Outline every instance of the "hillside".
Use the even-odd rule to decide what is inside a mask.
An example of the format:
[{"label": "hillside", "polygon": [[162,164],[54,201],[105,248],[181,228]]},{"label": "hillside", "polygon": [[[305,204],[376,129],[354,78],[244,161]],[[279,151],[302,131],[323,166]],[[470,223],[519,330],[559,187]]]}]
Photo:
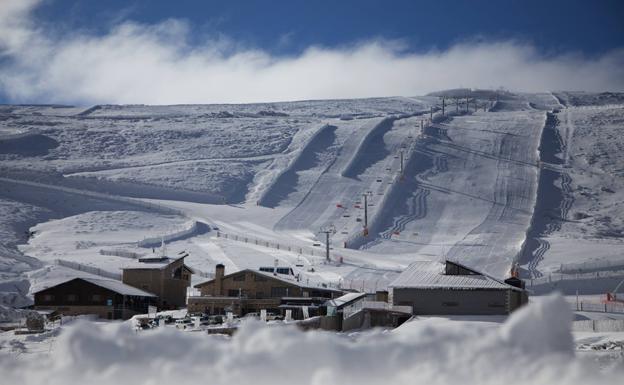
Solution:
[{"label": "hillside", "polygon": [[[201,273],[194,276],[196,283],[209,277],[217,263],[225,263],[227,271],[272,264],[275,258],[297,270],[313,283],[371,290],[381,289],[413,260],[452,258],[503,279],[517,261],[524,276],[533,279],[560,270],[563,264],[591,262],[609,271],[607,263],[624,265],[622,209],[622,151],[624,140],[618,133],[624,123],[624,97],[620,94],[555,93],[533,94],[486,91],[452,90],[428,96],[235,105],[116,106],[104,105],[85,108],[62,106],[0,106],[0,235],[0,291],[5,304],[16,306],[27,304],[33,288],[64,276],[90,273],[69,269],[60,259],[116,275],[129,258],[112,255],[117,250],[147,255],[164,235],[169,253],[190,252],[187,262]],[[331,263],[325,263],[323,230],[332,225],[336,232],[331,237]],[[446,96],[444,116],[440,97]],[[364,195],[368,204],[365,218]]]}]

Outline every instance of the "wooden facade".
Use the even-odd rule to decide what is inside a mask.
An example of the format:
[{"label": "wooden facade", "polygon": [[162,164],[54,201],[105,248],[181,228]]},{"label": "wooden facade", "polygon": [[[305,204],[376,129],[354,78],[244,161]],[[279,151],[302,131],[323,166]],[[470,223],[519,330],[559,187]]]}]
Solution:
[{"label": "wooden facade", "polygon": [[184,264],[184,258],[179,258],[163,266],[151,266],[149,262],[141,263],[135,267],[123,269],[122,280],[125,284],[156,294],[158,297],[157,305],[159,309],[175,309],[185,307],[186,305],[187,288],[190,287],[192,270]]},{"label": "wooden facade", "polygon": [[201,312],[211,314],[223,314],[228,311],[238,315],[243,315],[249,312],[256,312],[262,309],[279,313],[282,298],[323,298],[330,299],[342,295],[341,291],[328,288],[308,286],[300,282],[293,277],[283,277],[279,274],[275,274],[248,269],[225,275],[224,265],[217,265],[215,273],[215,279],[196,285],[195,288],[199,289],[201,296],[188,298],[188,308],[190,312]]},{"label": "wooden facade", "polygon": [[156,297],[146,293],[142,294],[137,291],[129,290],[130,294],[120,290],[115,290],[98,284],[97,281],[106,282],[102,280],[95,280],[76,278],[39,291],[34,294],[35,310],[54,310],[65,315],[72,315],[93,314],[105,319],[127,319],[136,314],[146,313],[148,306],[156,304]]}]

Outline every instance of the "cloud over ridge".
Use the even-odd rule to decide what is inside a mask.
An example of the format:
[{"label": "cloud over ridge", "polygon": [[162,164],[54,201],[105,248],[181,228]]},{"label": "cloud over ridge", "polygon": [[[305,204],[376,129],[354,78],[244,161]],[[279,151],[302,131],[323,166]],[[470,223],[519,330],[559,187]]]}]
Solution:
[{"label": "cloud over ridge", "polygon": [[48,27],[37,25],[31,11],[39,4],[39,0],[4,0],[0,8],[0,91],[12,102],[50,102],[83,104],[100,103],[144,103],[148,104],[227,103],[406,95],[416,95],[447,88],[464,87],[495,88],[500,86],[519,91],[574,90],[597,91],[624,91],[624,47],[596,57],[587,57],[573,52],[549,56],[541,54],[530,44],[514,41],[465,41],[445,50],[420,53],[406,53],[391,41],[373,40],[338,48],[310,47],[296,56],[276,56],[258,49],[241,48],[222,39],[207,40],[200,45],[189,45],[191,29],[184,21],[173,19],[150,25],[124,21],[112,27],[106,34],[97,36],[86,33],[57,34]]}]

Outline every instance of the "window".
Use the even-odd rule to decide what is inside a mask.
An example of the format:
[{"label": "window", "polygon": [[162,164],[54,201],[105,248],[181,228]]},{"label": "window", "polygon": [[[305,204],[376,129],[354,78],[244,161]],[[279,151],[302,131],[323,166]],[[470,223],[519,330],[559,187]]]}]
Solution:
[{"label": "window", "polygon": [[271,297],[284,297],[288,296],[288,288],[286,287],[272,287],[271,290]]},{"label": "window", "polygon": [[93,294],[91,300],[92,298],[92,302],[100,302],[102,298],[100,294]]},{"label": "window", "polygon": [[239,290],[237,289],[232,289],[228,290],[228,296],[231,297],[238,297],[239,295]]},{"label": "window", "polygon": [[68,302],[76,302],[78,300],[78,296],[75,294],[68,294],[66,298]]},{"label": "window", "polygon": [[236,275],[233,277],[233,281],[245,281],[245,274],[239,274],[241,275]]},{"label": "window", "polygon": [[48,302],[50,302],[54,300],[54,295],[50,294],[47,294],[43,296],[43,301]]},{"label": "window", "polygon": [[455,307],[459,305],[457,302],[442,302],[442,306],[449,307]]}]

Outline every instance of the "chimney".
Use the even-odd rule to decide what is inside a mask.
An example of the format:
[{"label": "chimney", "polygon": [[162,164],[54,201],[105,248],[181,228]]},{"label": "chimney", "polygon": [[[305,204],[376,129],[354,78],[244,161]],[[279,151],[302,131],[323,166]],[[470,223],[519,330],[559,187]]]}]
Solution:
[{"label": "chimney", "polygon": [[217,296],[222,296],[223,294],[223,279],[225,271],[225,266],[222,264],[217,264],[215,270],[215,278],[214,295]]}]

